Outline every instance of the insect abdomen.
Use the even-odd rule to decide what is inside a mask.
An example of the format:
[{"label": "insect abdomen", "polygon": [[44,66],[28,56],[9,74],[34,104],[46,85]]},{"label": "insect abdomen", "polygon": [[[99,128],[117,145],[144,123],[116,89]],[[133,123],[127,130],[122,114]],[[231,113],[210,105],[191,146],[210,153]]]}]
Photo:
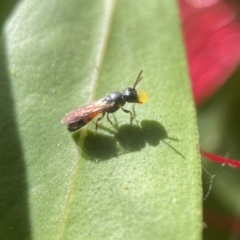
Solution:
[{"label": "insect abdomen", "polygon": [[81,128],[91,121],[94,118],[88,117],[84,117],[84,118],[77,120],[78,121],[68,123],[68,130],[71,132],[73,132]]},{"label": "insect abdomen", "polygon": [[73,132],[81,128],[87,124],[95,117],[101,112],[94,112],[94,113],[83,116],[83,117],[76,120],[75,121],[73,120],[67,123],[68,129],[71,132]]},{"label": "insect abdomen", "polygon": [[69,132],[73,132],[81,128],[86,125],[89,121],[87,122],[82,119],[83,120],[76,121],[78,122],[73,122],[68,124],[68,130]]}]

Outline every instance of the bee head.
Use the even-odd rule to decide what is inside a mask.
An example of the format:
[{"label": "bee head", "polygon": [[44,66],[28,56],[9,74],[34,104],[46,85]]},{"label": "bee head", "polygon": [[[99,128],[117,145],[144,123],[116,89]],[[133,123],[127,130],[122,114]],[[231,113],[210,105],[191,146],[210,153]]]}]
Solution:
[{"label": "bee head", "polygon": [[122,95],[123,93],[123,98],[126,102],[133,103],[138,103],[142,104],[146,102],[148,98],[147,93],[144,91],[136,91],[136,89],[132,88],[126,88],[125,90],[124,88]]},{"label": "bee head", "polygon": [[136,89],[135,88],[142,78],[141,76],[142,72],[141,70],[133,86],[133,88],[130,88],[130,87],[123,90],[122,95],[123,93],[123,98],[126,102],[133,103],[138,103],[142,104],[146,102],[148,98],[148,97],[145,91],[136,91]]}]

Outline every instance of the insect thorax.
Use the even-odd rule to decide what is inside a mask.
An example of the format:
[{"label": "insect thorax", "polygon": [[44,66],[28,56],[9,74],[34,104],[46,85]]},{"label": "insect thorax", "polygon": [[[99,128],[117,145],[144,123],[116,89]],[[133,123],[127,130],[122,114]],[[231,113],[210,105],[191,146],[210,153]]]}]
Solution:
[{"label": "insect thorax", "polygon": [[116,111],[117,111],[122,105],[123,107],[126,102],[123,98],[123,97],[122,93],[116,91],[114,92],[113,92],[108,95],[104,98],[104,102],[105,100],[109,106],[109,108],[104,112],[112,113]]}]

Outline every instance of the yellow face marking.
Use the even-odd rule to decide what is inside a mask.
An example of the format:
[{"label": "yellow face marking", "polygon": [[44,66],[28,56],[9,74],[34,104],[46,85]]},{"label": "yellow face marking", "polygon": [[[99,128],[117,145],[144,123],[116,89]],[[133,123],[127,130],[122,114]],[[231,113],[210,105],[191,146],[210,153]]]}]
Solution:
[{"label": "yellow face marking", "polygon": [[138,97],[138,102],[142,104],[146,102],[147,102],[148,98],[148,96],[146,92],[141,90],[142,91],[138,91],[137,93]]}]

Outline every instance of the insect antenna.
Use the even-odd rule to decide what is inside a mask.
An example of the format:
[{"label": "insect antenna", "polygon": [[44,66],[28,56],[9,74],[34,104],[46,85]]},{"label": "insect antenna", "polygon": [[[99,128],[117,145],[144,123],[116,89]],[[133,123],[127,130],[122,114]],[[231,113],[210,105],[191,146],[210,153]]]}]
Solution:
[{"label": "insect antenna", "polygon": [[141,80],[142,79],[141,75],[143,71],[144,70],[141,70],[133,86],[133,88],[134,90],[137,85]]}]

